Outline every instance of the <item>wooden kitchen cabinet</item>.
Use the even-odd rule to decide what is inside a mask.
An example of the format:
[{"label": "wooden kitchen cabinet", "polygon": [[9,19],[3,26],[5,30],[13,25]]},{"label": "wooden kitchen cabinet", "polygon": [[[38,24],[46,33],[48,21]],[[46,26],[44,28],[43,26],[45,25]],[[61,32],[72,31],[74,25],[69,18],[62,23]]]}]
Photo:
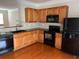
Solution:
[{"label": "wooden kitchen cabinet", "polygon": [[53,15],[59,15],[59,9],[60,8],[57,7],[53,8]]},{"label": "wooden kitchen cabinet", "polygon": [[28,31],[30,32],[26,32],[16,33],[14,35],[14,51],[27,46],[37,42],[34,36],[35,32],[34,34],[34,31]]},{"label": "wooden kitchen cabinet", "polygon": [[59,23],[63,24],[64,18],[66,18],[68,15],[68,6],[60,6],[60,7],[48,8],[47,11],[47,15],[59,15]]},{"label": "wooden kitchen cabinet", "polygon": [[59,9],[55,7],[53,8],[48,8],[47,11],[47,15],[58,15],[59,10],[57,10]]},{"label": "wooden kitchen cabinet", "polygon": [[65,19],[68,15],[68,6],[64,6],[60,8],[59,9],[59,19],[60,19],[59,21],[62,25],[64,21],[64,17]]},{"label": "wooden kitchen cabinet", "polygon": [[23,42],[23,40],[20,34],[18,33],[19,34],[14,34],[14,50],[16,50],[22,48]]},{"label": "wooden kitchen cabinet", "polygon": [[59,15],[59,21],[62,25],[63,24],[64,18],[67,17],[68,13],[68,6],[62,6],[58,7],[49,8],[41,9],[35,9],[29,8],[25,8],[25,18],[26,22],[46,22],[47,18],[46,20],[47,15]]},{"label": "wooden kitchen cabinet", "polygon": [[46,22],[47,10],[48,9],[39,9],[39,19],[38,17],[39,21],[40,22]]},{"label": "wooden kitchen cabinet", "polygon": [[27,43],[31,40],[30,37],[32,34],[29,32],[25,32],[23,36],[22,35],[23,39],[23,47],[27,46],[29,44],[31,43]]},{"label": "wooden kitchen cabinet", "polygon": [[37,43],[38,39],[38,30],[34,30],[33,32],[33,36],[34,40],[36,40]]},{"label": "wooden kitchen cabinet", "polygon": [[43,43],[44,43],[44,30],[38,30],[38,42]]},{"label": "wooden kitchen cabinet", "polygon": [[47,11],[47,15],[53,15],[53,9],[52,8],[48,8]]},{"label": "wooden kitchen cabinet", "polygon": [[32,22],[33,21],[33,17],[34,9],[30,8],[25,8],[25,21],[28,22]]},{"label": "wooden kitchen cabinet", "polygon": [[[14,33],[14,51],[15,51],[24,47],[28,46],[37,42],[44,43],[44,30],[40,29],[35,29],[37,30],[28,31],[26,32]],[[60,33],[56,33],[55,38],[55,46],[56,48],[61,49],[62,39],[62,34]]]},{"label": "wooden kitchen cabinet", "polygon": [[60,33],[56,33],[55,38],[55,48],[61,49],[62,41],[62,34]]},{"label": "wooden kitchen cabinet", "polygon": [[46,9],[35,9],[29,8],[25,8],[25,21],[28,22],[46,22]]},{"label": "wooden kitchen cabinet", "polygon": [[33,17],[32,22],[39,22],[39,18],[38,20],[39,17],[38,12],[40,12],[36,9],[33,9]]},{"label": "wooden kitchen cabinet", "polygon": [[39,11],[35,9],[29,8],[25,8],[25,21],[28,22],[38,22],[39,21],[38,18],[38,13]]}]

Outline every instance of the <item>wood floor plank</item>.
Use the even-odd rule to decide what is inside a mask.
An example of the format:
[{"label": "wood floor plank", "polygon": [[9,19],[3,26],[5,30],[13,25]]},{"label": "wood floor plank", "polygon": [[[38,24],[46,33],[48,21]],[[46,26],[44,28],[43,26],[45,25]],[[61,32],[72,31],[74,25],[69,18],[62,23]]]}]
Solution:
[{"label": "wood floor plank", "polygon": [[0,59],[79,59],[79,57],[74,57],[74,56],[63,52],[55,48],[39,43],[37,43],[31,46],[27,47],[26,47],[17,51],[13,52],[11,52],[0,57]]}]

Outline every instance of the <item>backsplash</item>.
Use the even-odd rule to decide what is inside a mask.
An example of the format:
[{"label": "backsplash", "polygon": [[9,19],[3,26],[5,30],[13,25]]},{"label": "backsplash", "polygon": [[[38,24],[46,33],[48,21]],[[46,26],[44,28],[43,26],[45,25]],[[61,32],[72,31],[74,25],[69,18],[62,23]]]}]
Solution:
[{"label": "backsplash", "polygon": [[39,28],[48,29],[49,27],[49,25],[56,26],[60,26],[62,30],[62,25],[59,23],[23,23],[22,27],[19,27],[15,28],[17,27],[12,27],[8,28],[0,27],[0,33],[3,33],[12,31],[16,31],[16,29],[19,30],[25,30],[30,29]]},{"label": "backsplash", "polygon": [[60,26],[62,29],[62,24],[58,23],[39,23],[42,25],[39,27],[48,29],[50,25],[55,26]]},{"label": "backsplash", "polygon": [[19,27],[19,29],[24,30],[22,29],[27,29],[38,28],[40,27],[38,23],[25,23],[24,22],[23,27]]},{"label": "backsplash", "polygon": [[22,28],[21,26],[19,29],[26,29],[39,28],[43,28],[48,29],[49,27],[49,25],[56,26],[60,26],[61,27],[63,26],[59,23],[24,23]]}]

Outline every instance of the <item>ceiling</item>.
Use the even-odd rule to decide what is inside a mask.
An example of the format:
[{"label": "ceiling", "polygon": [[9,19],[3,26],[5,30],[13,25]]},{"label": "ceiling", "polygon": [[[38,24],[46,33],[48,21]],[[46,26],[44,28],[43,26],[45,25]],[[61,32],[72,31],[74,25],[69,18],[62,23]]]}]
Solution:
[{"label": "ceiling", "polygon": [[25,0],[33,3],[41,3],[51,1],[53,0]]},{"label": "ceiling", "polygon": [[7,8],[11,9],[18,8],[18,7],[21,3],[31,6],[35,6],[33,7],[37,6],[35,7],[41,6],[42,7],[44,5],[54,4],[58,3],[62,3],[67,1],[71,1],[69,0],[0,0],[0,8]]},{"label": "ceiling", "polygon": [[15,0],[0,0],[0,8],[17,8],[18,6],[18,2]]},{"label": "ceiling", "polygon": [[[35,4],[38,4],[38,3],[44,3],[44,2],[52,1],[52,0],[0,0],[0,8],[8,8],[9,9],[17,8],[22,1],[22,2],[27,4],[27,3],[30,4],[30,3],[33,3],[33,4],[35,3]],[[28,2],[29,2],[29,3]]]}]

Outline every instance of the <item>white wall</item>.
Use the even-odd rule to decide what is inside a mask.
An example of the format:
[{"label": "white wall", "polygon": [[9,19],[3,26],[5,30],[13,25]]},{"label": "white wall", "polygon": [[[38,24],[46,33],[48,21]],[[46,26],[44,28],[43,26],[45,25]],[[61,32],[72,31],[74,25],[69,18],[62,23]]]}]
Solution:
[{"label": "white wall", "polygon": [[8,11],[6,10],[0,10],[0,13],[4,14],[3,15],[4,22],[3,26],[5,27],[9,26],[8,19]]},{"label": "white wall", "polygon": [[[0,11],[1,12],[3,12],[4,16],[4,23],[6,23],[2,26],[0,26],[0,31],[1,33],[5,32],[14,31],[16,30],[16,27],[11,28],[13,27],[11,26],[17,26],[18,24],[21,25],[20,13],[18,8],[16,9],[12,9],[4,10]],[[9,28],[4,28],[6,27],[11,27]],[[5,12],[4,13],[4,11],[5,11]],[[7,15],[7,16],[6,17],[6,15]],[[6,19],[7,19],[7,20],[6,21]]]},{"label": "white wall", "polygon": [[9,22],[9,25],[10,27],[13,26],[21,25],[21,22],[19,9],[11,9],[13,10],[8,10],[8,14],[9,20],[8,18]]},{"label": "white wall", "polygon": [[71,17],[79,17],[79,0],[71,0],[73,1],[66,4],[69,6],[69,11],[68,16]]}]

